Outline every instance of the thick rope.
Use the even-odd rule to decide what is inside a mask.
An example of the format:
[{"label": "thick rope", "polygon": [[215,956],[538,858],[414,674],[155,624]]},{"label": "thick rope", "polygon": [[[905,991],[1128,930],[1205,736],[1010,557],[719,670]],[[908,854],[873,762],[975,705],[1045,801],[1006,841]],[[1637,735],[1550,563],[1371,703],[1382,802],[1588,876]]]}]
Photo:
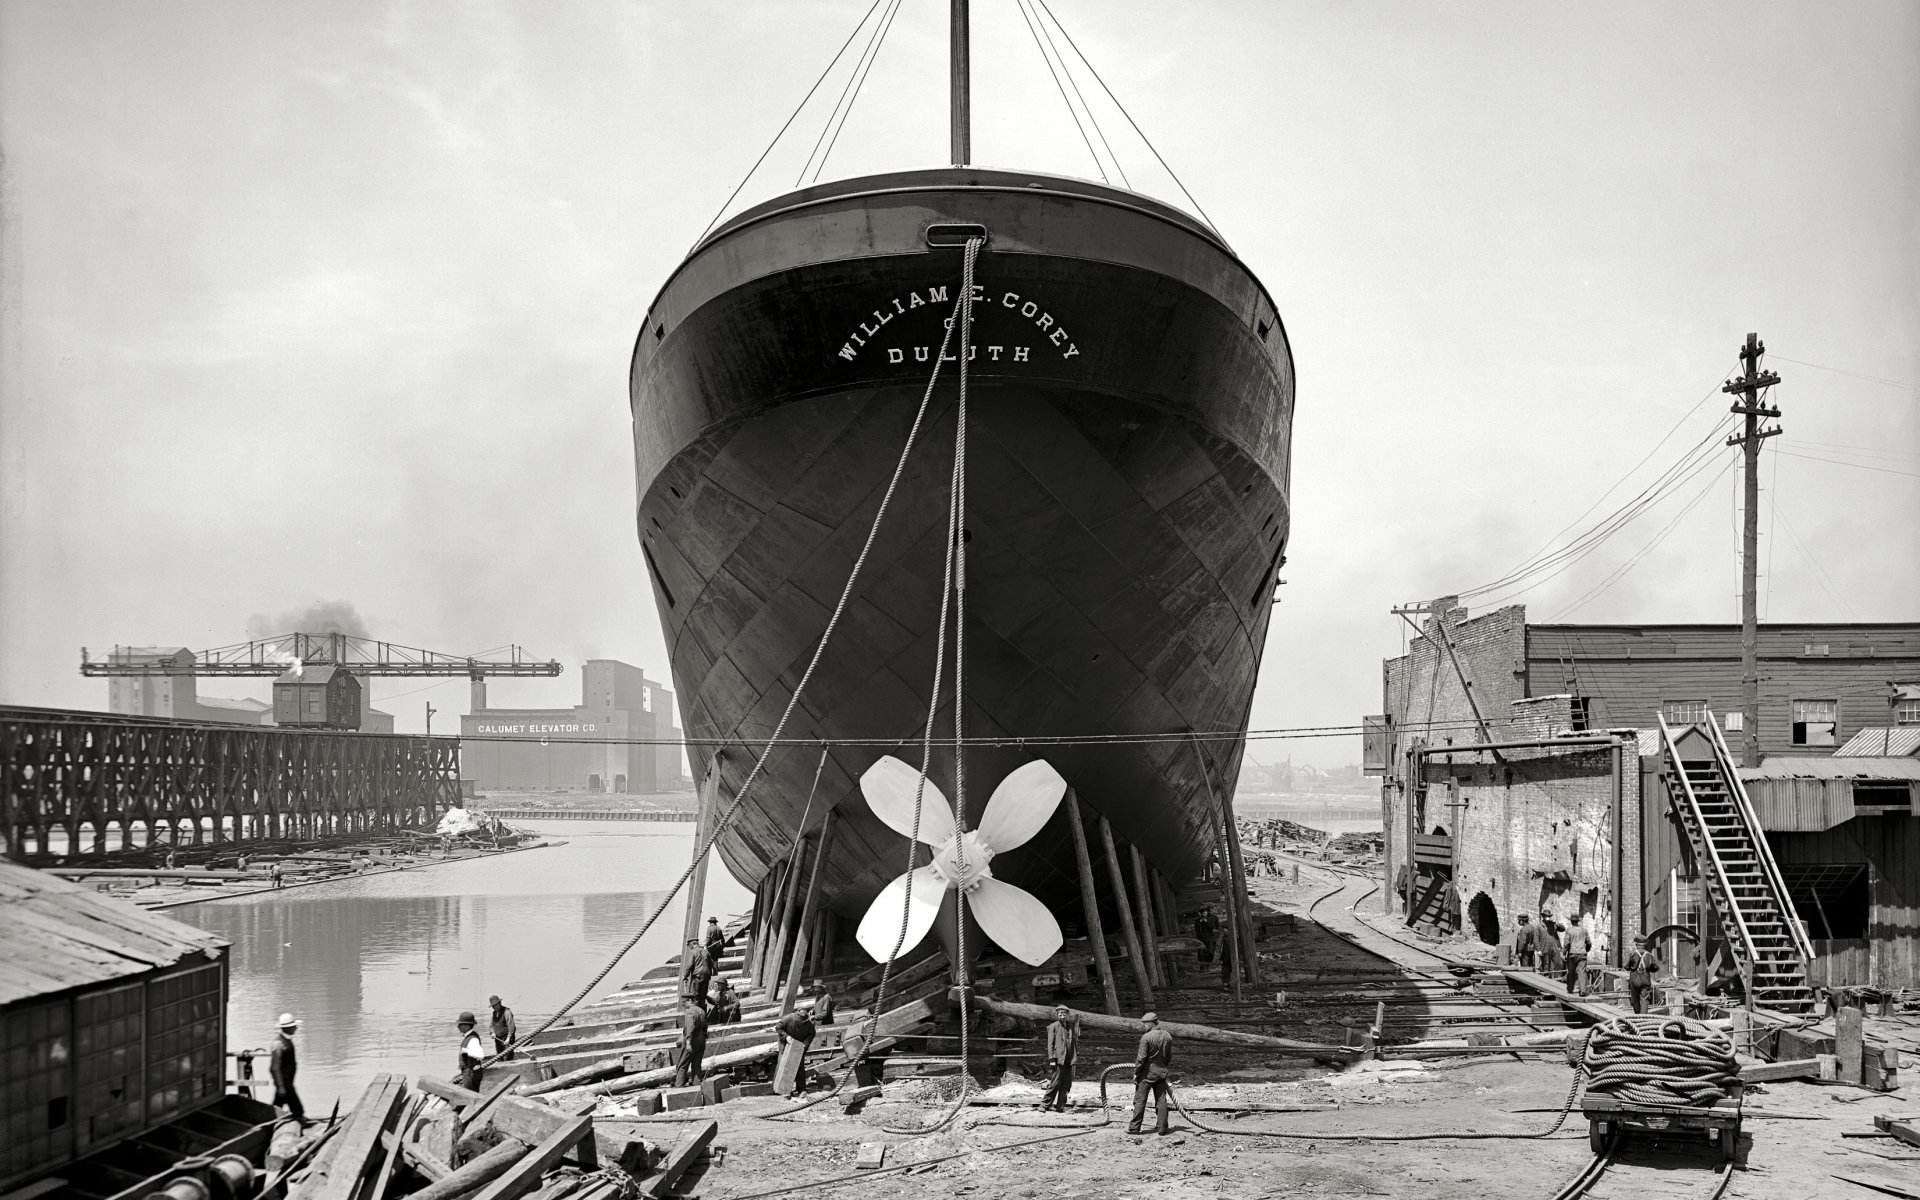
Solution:
[{"label": "thick rope", "polygon": [[1739,1073],[1730,1037],[1689,1019],[1661,1016],[1621,1016],[1596,1025],[1586,1036],[1583,1047],[1568,1053],[1581,1053],[1590,1078],[1588,1090],[1637,1105],[1707,1107],[1730,1096]]},{"label": "thick rope", "polygon": [[[507,1048],[483,1061],[483,1067],[504,1057],[550,1028],[596,989],[651,928],[690,879],[744,803],[782,735],[841,620],[892,503],[928,413],[945,357],[946,337],[942,340],[943,353],[937,356],[926,389],[862,547],[805,671],[793,690],[779,720],[733,800],[728,805],[677,880],[631,938],[610,958],[602,969],[568,1001],[532,1031],[515,1039]],[[973,259],[978,247],[977,240],[969,240],[967,263],[967,284],[948,324],[948,335],[970,299]]]}]

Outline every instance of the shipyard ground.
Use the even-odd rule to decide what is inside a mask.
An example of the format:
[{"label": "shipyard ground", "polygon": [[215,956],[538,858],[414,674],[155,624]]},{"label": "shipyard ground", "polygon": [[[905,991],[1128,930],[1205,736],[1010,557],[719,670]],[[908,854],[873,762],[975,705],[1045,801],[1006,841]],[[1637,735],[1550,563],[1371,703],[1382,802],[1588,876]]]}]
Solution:
[{"label": "shipyard ground", "polygon": [[[1573,1073],[1561,1057],[1384,1062],[1339,1071],[1308,1062],[1182,1042],[1176,1046],[1177,1087],[1186,1098],[1209,1102],[1199,1120],[1237,1132],[1207,1133],[1176,1113],[1169,1137],[1126,1135],[1130,1087],[1117,1076],[1110,1124],[1098,1127],[1097,1108],[1045,1115],[1020,1106],[972,1106],[945,1132],[916,1138],[887,1129],[923,1125],[949,1109],[955,1079],[897,1080],[856,1116],[829,1102],[784,1119],[766,1119],[785,1102],[746,1099],[688,1114],[719,1121],[720,1160],[682,1183],[683,1191],[718,1200],[738,1200],[787,1192],[892,1197],[1148,1198],[1310,1196],[1402,1196],[1516,1199],[1552,1196],[1590,1160],[1586,1124],[1577,1110],[1558,1134],[1544,1140],[1329,1141],[1452,1132],[1525,1135],[1551,1127],[1566,1097]],[[1872,1129],[1872,1115],[1903,1111],[1901,1097],[1809,1083],[1776,1083],[1753,1089],[1729,1196],[1793,1198],[1875,1193],[1833,1177],[1835,1173],[1915,1185],[1920,1172],[1896,1142],[1839,1136]],[[1300,881],[1262,876],[1251,881],[1256,896],[1277,911],[1313,916],[1264,946],[1263,965],[1277,977],[1387,967],[1397,958],[1413,978],[1431,965],[1360,920],[1350,906],[1369,890],[1366,882],[1306,868]],[[1676,1147],[1630,1147],[1594,1190],[1594,1196],[1709,1197],[1717,1183],[1715,1151],[1692,1143]],[[1260,1022],[1261,1030],[1332,1040],[1366,1005],[1314,1004],[1298,1021]],[[1187,1019],[1226,1018],[1216,978],[1203,977],[1161,1003]],[[1099,1066],[1129,1058],[1129,1045],[1091,1045],[1082,1060],[1077,1096],[1092,1102]],[[1038,1100],[1039,1086],[1019,1078],[1018,1068],[990,1096]],[[861,1144],[887,1144],[886,1168],[878,1173],[855,1169]],[[643,1136],[671,1143],[673,1121],[633,1122]],[[1240,1105],[1287,1106],[1320,1111],[1232,1112]],[[1307,1137],[1255,1136],[1263,1130]]]}]

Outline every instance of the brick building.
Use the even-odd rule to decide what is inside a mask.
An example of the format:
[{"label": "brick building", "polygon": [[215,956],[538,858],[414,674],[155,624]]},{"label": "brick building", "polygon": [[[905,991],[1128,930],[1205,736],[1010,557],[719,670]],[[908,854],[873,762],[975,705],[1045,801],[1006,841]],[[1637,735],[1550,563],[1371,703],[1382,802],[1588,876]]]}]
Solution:
[{"label": "brick building", "polygon": [[615,660],[588,660],[582,669],[582,704],[567,709],[490,708],[483,680],[472,683],[472,712],[462,717],[461,778],[479,792],[554,790],[649,794],[679,790],[686,786],[682,770],[681,730],[673,724],[673,693],[645,676],[641,669]]},{"label": "brick building", "polygon": [[[1634,936],[1672,923],[1693,929],[1709,947],[1715,928],[1684,832],[1669,810],[1658,733],[1660,718],[1677,727],[1714,716],[1738,743],[1741,669],[1739,626],[1530,626],[1520,605],[1472,617],[1449,597],[1432,602],[1406,653],[1383,664],[1383,717],[1369,719],[1368,771],[1381,775],[1392,905],[1439,932],[1468,928],[1489,941],[1511,941],[1515,916],[1546,910],[1562,921],[1592,914],[1612,954]],[[1822,761],[1861,732],[1920,723],[1920,624],[1763,626],[1760,631],[1762,769],[1740,774],[1756,789],[1766,771],[1786,778],[1808,772],[1795,761]],[[1920,829],[1906,808],[1865,805],[1859,812],[1899,813],[1862,843],[1857,826],[1844,856],[1834,838],[1811,848],[1802,835],[1835,829],[1839,812],[1786,801],[1757,805],[1770,844],[1805,906],[1847,887],[1843,911],[1860,915],[1830,932],[1869,935],[1869,894],[1889,897],[1880,927],[1891,933],[1916,914],[1891,906],[1896,895],[1920,894]],[[1914,975],[1918,946],[1875,953],[1886,977]],[[1912,768],[1860,768],[1825,772],[1873,786]],[[1832,948],[1866,962],[1868,951],[1850,945]]]}]

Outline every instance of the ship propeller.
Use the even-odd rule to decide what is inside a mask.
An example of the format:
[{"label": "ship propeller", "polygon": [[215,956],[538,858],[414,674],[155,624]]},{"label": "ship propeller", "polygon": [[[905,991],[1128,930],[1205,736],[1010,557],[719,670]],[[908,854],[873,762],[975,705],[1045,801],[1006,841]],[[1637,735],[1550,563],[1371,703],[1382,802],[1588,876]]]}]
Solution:
[{"label": "ship propeller", "polygon": [[[1024,844],[1043,828],[1066,792],[1066,781],[1045,760],[1035,760],[1012,771],[994,790],[978,828],[958,835],[945,794],[914,767],[886,755],[861,776],[860,786],[873,813],[892,829],[934,848],[933,863],[905,873],[884,887],[863,917],[855,938],[879,962],[916,946],[933,926],[948,888],[961,892],[980,931],[1013,957],[1036,967],[1059,951],[1064,938],[1055,917],[1035,895],[992,876],[989,864],[995,856]],[[919,808],[919,829],[915,830],[915,809]]]}]

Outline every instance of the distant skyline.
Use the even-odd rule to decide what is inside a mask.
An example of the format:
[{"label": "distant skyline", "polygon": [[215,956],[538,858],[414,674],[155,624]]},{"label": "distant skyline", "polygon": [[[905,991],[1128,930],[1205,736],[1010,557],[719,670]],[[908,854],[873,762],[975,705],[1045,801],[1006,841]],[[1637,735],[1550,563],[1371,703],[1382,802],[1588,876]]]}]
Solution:
[{"label": "distant skyline", "polygon": [[[106,684],[77,674],[82,644],[225,645],[267,631],[257,617],[347,603],[377,638],[463,654],[512,642],[568,666],[559,680],[492,682],[496,704],[571,705],[584,658],[618,657],[664,680],[669,665],[635,533],[626,361],[647,303],[869,7],[853,1],[692,5],[0,3],[0,702],[105,708]],[[1279,306],[1298,366],[1289,556],[1252,713],[1256,727],[1347,725],[1380,708],[1380,663],[1404,642],[1391,607],[1496,581],[1589,508],[1607,514],[1698,443],[1700,472],[1592,553],[1522,596],[1534,621],[1737,622],[1738,478],[1714,428],[1731,400],[1717,391],[1749,329],[1767,342],[1785,428],[1763,460],[1761,612],[1772,621],[1920,620],[1920,150],[1920,9],[1908,3],[1206,3],[1047,2]],[[1087,177],[1098,168],[1012,0],[975,0],[975,161]],[[822,177],[945,161],[945,3],[906,0]],[[735,210],[793,186],[846,76],[844,61],[734,203]],[[1061,44],[1130,186],[1187,207],[1184,197]],[[466,710],[465,680],[377,680],[372,702],[417,732],[428,700],[450,716]],[[1261,761],[1356,762],[1352,738],[1255,745]],[[266,686],[210,679],[209,694],[264,696]]]}]

